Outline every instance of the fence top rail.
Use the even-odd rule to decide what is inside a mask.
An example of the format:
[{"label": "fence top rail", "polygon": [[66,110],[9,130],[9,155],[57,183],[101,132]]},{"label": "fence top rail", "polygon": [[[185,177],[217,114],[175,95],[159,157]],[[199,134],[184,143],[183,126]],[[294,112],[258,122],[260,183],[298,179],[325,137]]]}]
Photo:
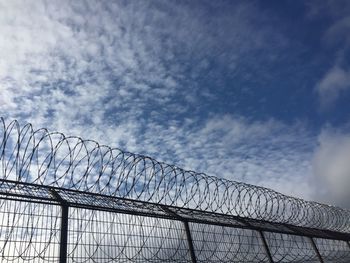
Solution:
[{"label": "fence top rail", "polygon": [[282,194],[270,189],[216,177],[192,171],[187,171],[176,166],[157,161],[150,157],[132,153],[109,147],[90,140],[85,140],[79,137],[67,136],[58,132],[50,132],[46,129],[35,130],[30,123],[21,127],[16,120],[8,123],[0,117],[0,179],[87,192],[160,204],[248,218],[292,225],[349,233],[350,229],[350,211],[345,209],[300,199]]},{"label": "fence top rail", "polygon": [[72,207],[84,209],[142,216],[175,220],[194,223],[253,230],[301,236],[305,236],[315,238],[350,241],[350,233],[346,233],[291,225],[260,220],[224,214],[203,211],[160,204],[105,195],[62,188],[58,188],[42,185],[32,184],[0,179],[0,200],[10,200],[28,203],[39,203],[60,206],[62,205]]}]

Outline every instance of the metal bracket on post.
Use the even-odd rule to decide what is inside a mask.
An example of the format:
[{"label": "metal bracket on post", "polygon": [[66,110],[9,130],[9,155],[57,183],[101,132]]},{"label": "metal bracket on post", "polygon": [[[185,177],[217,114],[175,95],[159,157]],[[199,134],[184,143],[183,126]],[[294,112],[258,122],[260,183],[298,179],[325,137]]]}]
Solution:
[{"label": "metal bracket on post", "polygon": [[60,203],[61,207],[61,221],[60,242],[60,247],[59,262],[62,263],[66,263],[67,261],[67,250],[68,230],[68,221],[69,203],[62,198],[59,194],[58,192],[53,189],[49,189],[54,198]]},{"label": "metal bracket on post", "polygon": [[161,206],[164,211],[169,214],[181,221],[184,225],[187,239],[188,244],[191,258],[192,263],[197,263],[197,261],[193,244],[192,236],[190,230],[188,220],[180,216],[173,211],[171,210],[167,207],[163,205]]},{"label": "metal bracket on post", "polygon": [[313,248],[315,251],[320,262],[323,263],[324,263],[323,258],[322,260],[321,254],[320,254],[318,249],[312,237],[309,237],[311,243],[313,247]]},{"label": "metal bracket on post", "polygon": [[258,231],[260,235],[261,239],[262,240],[266,255],[268,259],[269,263],[274,263],[271,253],[266,240],[263,232],[262,231]]}]

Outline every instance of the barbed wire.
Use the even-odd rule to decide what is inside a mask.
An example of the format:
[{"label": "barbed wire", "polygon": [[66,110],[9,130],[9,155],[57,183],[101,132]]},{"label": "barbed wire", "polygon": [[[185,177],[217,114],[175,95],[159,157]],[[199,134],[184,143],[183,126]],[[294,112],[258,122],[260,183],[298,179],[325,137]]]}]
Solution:
[{"label": "barbed wire", "polygon": [[21,127],[17,120],[6,124],[4,119],[0,117],[0,179],[71,189],[161,204],[244,217],[255,219],[342,232],[350,233],[350,211],[348,210],[284,195],[273,190],[265,188],[185,170],[175,166],[161,162],[147,156],[132,153],[102,145],[92,140],[86,140],[73,136],[66,136],[62,133],[56,132],[50,132],[46,129],[34,130],[31,124],[27,124]]}]

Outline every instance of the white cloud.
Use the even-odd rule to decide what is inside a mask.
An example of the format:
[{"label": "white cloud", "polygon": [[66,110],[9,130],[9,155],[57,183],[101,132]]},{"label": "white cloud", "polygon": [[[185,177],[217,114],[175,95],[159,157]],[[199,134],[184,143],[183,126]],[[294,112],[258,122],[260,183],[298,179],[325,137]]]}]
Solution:
[{"label": "white cloud", "polygon": [[311,174],[312,137],[301,124],[288,125],[272,120],[264,122],[250,121],[241,117],[215,115],[204,121],[190,120],[184,124],[173,122],[169,126],[150,122],[141,132],[137,128],[133,133],[137,139],[135,144],[128,148],[154,157],[162,161],[175,164],[184,168],[243,182],[261,185],[276,189],[284,193],[307,198],[312,198],[312,190],[309,184],[308,179]]},{"label": "white cloud", "polygon": [[324,109],[326,109],[334,104],[343,91],[350,89],[350,71],[347,71],[337,66],[336,66],[329,70],[326,74],[317,85],[316,88],[319,95],[321,106]]},{"label": "white cloud", "polygon": [[350,28],[350,16],[348,13],[348,16],[346,16],[340,19],[335,21],[326,32],[324,36],[324,40],[327,44],[328,45],[342,44],[348,46],[350,43],[350,38],[347,32],[349,32]]},{"label": "white cloud", "polygon": [[313,171],[316,182],[320,182],[321,187],[319,189],[318,194],[321,198],[331,200],[339,205],[343,206],[350,207],[350,164],[349,160],[350,152],[350,134],[343,133],[330,129],[326,129],[319,135],[319,145],[315,152],[313,160]]},{"label": "white cloud", "polygon": [[350,38],[348,33],[350,28],[350,6],[349,1],[343,0],[336,1],[328,0],[321,1],[319,0],[310,0],[306,2],[309,9],[309,18],[314,19],[321,19],[324,21],[325,17],[329,24],[325,30],[321,39],[320,39],[325,48],[331,48],[335,50],[333,60],[334,58],[334,64],[317,83],[315,87],[319,97],[321,109],[326,110],[335,105],[342,93],[350,88],[350,71],[348,68],[347,54],[350,49]]},{"label": "white cloud", "polygon": [[310,18],[317,16],[339,19],[337,18],[347,16],[349,15],[350,8],[350,4],[349,1],[345,0],[340,0],[336,1],[330,0],[308,0],[304,2],[308,8],[308,14]]},{"label": "white cloud", "polygon": [[[271,187],[285,193],[309,198],[311,193],[306,179],[310,173],[310,136],[301,125],[286,125],[273,120],[258,122],[235,116],[217,114],[204,118],[195,115],[192,110],[201,106],[200,94],[208,98],[212,96],[209,87],[199,87],[195,80],[201,77],[203,68],[208,69],[208,57],[213,57],[223,64],[229,66],[236,65],[253,50],[265,49],[266,53],[275,48],[270,42],[280,37],[269,30],[256,30],[252,21],[257,22],[257,10],[250,4],[238,5],[234,12],[223,12],[222,16],[209,19],[203,10],[190,8],[168,2],[142,2],[125,4],[121,1],[59,1],[55,2],[35,1],[2,1],[0,11],[0,114],[10,119],[19,119],[21,123],[32,122],[36,128],[45,127],[72,135],[77,135],[109,145],[149,155],[179,166],[228,178]],[[193,69],[188,63],[196,65]],[[229,55],[223,50],[230,50]]]}]

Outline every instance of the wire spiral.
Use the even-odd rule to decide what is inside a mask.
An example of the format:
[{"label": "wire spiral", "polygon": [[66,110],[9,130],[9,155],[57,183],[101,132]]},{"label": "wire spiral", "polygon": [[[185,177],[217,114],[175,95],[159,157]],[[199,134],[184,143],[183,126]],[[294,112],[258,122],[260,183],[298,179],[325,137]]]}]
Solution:
[{"label": "wire spiral", "polygon": [[350,211],[348,210],[287,196],[272,190],[265,188],[185,170],[178,167],[157,161],[149,157],[128,152],[102,145],[92,140],[84,140],[78,137],[68,136],[58,132],[50,132],[46,129],[34,130],[31,124],[26,124],[22,128],[16,120],[6,124],[4,119],[0,117],[0,179],[13,180],[17,181],[77,190],[167,205],[238,216],[268,221],[349,233],[350,229]]}]

